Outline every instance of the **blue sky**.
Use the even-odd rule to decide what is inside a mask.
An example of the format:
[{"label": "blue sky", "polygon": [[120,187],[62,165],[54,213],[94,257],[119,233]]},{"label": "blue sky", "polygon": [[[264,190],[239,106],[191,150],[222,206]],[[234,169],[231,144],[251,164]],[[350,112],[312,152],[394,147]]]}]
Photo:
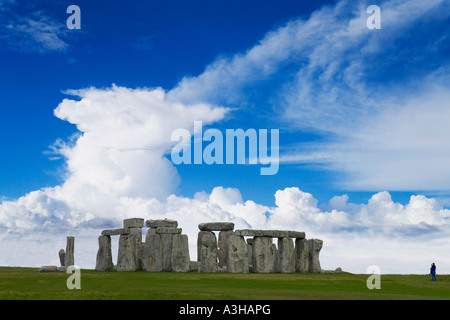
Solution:
[{"label": "blue sky", "polygon": [[[76,131],[75,127],[54,117],[53,110],[65,96],[62,92],[68,89],[77,89],[91,86],[108,87],[113,84],[131,87],[161,87],[171,90],[184,76],[200,74],[206,66],[220,56],[230,56],[237,52],[245,51],[261,39],[267,31],[320,7],[320,3],[304,4],[293,1],[284,1],[278,4],[270,1],[220,2],[184,1],[131,3],[118,1],[77,2],[82,11],[82,30],[65,30],[66,9],[71,2],[46,1],[37,3],[26,1],[6,1],[2,13],[5,23],[25,24],[21,20],[29,17],[38,20],[44,17],[57,27],[52,30],[65,45],[60,49],[44,42],[32,41],[32,33],[40,30],[30,30],[22,35],[4,31],[1,49],[1,86],[3,101],[1,124],[2,146],[8,155],[1,158],[1,173],[0,194],[7,198],[15,198],[42,187],[58,185],[61,181],[62,161],[50,161],[45,151],[59,138],[65,139]],[[255,175],[256,169],[227,167],[199,168],[193,166],[180,168],[180,173],[187,175],[179,189],[182,194],[191,195],[199,189],[209,190],[218,184],[244,188],[246,197],[257,197],[262,190],[255,193],[251,182],[261,178],[271,186],[264,190],[271,194],[284,184],[282,177],[262,178]],[[255,108],[242,116],[238,113],[224,128],[259,128],[258,118],[267,121],[264,117],[258,115],[259,101],[251,101]],[[289,184],[308,183],[311,179],[304,179],[295,168],[299,178],[292,179],[293,174],[279,174],[291,179]],[[248,177],[248,182],[233,178],[234,172]],[[205,179],[190,179],[197,175],[205,175]],[[263,128],[272,128],[265,122]],[[266,192],[259,200],[267,198]],[[324,175],[312,173],[315,177]],[[312,184],[312,190],[319,189]]]},{"label": "blue sky", "polygon": [[[330,241],[329,263],[333,264],[341,255],[351,265],[365,249],[354,247],[348,257],[341,254],[335,233],[381,235],[385,241],[394,231],[399,245],[414,234],[440,241],[437,247],[443,250],[448,243],[450,195],[450,130],[448,125],[450,93],[450,13],[448,1],[272,1],[90,1],[38,1],[0,0],[0,146],[4,151],[0,160],[0,228],[11,234],[20,234],[43,227],[63,233],[79,231],[84,227],[105,227],[125,217],[146,214],[179,219],[189,224],[190,213],[200,219],[230,219],[242,226],[276,228],[298,227]],[[280,129],[280,166],[277,175],[260,176],[260,165],[174,165],[170,162],[171,132],[180,126],[192,131],[193,121],[203,121],[205,129]],[[81,10],[81,30],[67,30],[67,6],[77,4]],[[366,25],[368,6],[374,4],[381,7],[381,29],[369,30]],[[395,261],[383,257],[379,263],[395,271]]]}]

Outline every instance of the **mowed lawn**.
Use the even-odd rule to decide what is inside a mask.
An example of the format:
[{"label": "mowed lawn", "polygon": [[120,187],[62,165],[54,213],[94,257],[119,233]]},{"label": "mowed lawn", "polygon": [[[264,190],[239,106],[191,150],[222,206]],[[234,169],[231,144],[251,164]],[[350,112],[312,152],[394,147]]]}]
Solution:
[{"label": "mowed lawn", "polygon": [[125,272],[97,272],[93,270],[81,270],[81,289],[69,290],[66,285],[67,280],[71,274],[59,272],[51,273],[40,273],[37,268],[22,268],[0,267],[0,299],[26,299],[39,300],[58,299],[69,300],[73,299],[86,300],[95,299],[134,300],[138,299],[165,300],[276,300],[316,299],[349,299],[353,300],[372,299],[450,299],[450,276],[444,275],[438,276],[438,282],[431,282],[428,275],[381,275],[381,289],[369,290],[366,285],[367,275],[358,275],[346,273],[338,274],[242,274],[220,273],[169,273]]}]

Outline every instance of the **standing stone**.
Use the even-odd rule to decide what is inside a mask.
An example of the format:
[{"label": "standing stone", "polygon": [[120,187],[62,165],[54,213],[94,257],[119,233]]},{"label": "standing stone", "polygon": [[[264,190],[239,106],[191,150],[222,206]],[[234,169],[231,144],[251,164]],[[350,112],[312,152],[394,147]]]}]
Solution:
[{"label": "standing stone", "polygon": [[136,245],[135,236],[128,234],[121,234],[119,240],[119,244],[117,264],[117,271],[138,271],[138,262],[136,258]]},{"label": "standing stone", "polygon": [[202,240],[204,235],[208,235],[213,234],[213,235],[215,234],[210,231],[201,231],[198,233],[197,242],[197,261],[199,261],[200,263],[201,258],[201,254]]},{"label": "standing stone", "polygon": [[284,273],[291,273],[295,272],[295,258],[294,243],[292,238],[286,237],[278,238],[278,244],[279,260],[279,272]]},{"label": "standing stone", "polygon": [[253,271],[256,273],[267,273],[274,272],[277,253],[275,248],[271,237],[259,236],[253,237]]},{"label": "standing stone", "polygon": [[172,271],[172,257],[173,239],[174,235],[172,234],[160,234],[162,243],[162,265],[163,271],[169,272]]},{"label": "standing stone", "polygon": [[200,242],[199,240],[200,246],[200,272],[214,272],[218,271],[217,256],[217,242],[216,237],[214,233],[210,231],[200,231],[199,234]]},{"label": "standing stone", "polygon": [[142,248],[142,254],[143,270],[150,272],[158,272],[163,271],[163,261],[162,246],[162,242],[161,235],[155,233],[153,228],[153,233],[150,228],[146,236],[146,240]]},{"label": "standing stone", "polygon": [[249,272],[253,272],[253,238],[249,238],[248,240],[247,238],[247,248],[248,258]]},{"label": "standing stone", "polygon": [[247,245],[243,237],[232,234],[228,237],[227,246],[227,271],[234,273],[248,273],[249,271],[248,258]]},{"label": "standing stone", "polygon": [[128,233],[124,233],[120,235],[119,242],[119,246],[117,264],[117,271],[135,271],[142,270],[142,260],[141,256],[142,252],[142,228],[144,223],[144,219],[140,218],[132,218],[123,220],[124,229],[128,231]]},{"label": "standing stone", "polygon": [[274,272],[278,273],[281,272],[280,261],[280,255],[279,251],[276,246],[275,243],[272,243],[272,247],[271,251],[274,252],[274,264],[273,271],[270,272]]},{"label": "standing stone", "polygon": [[190,261],[189,250],[188,239],[187,235],[183,234],[175,234],[172,238],[172,248],[171,259],[172,271],[177,272],[189,272]]},{"label": "standing stone", "polygon": [[319,273],[321,272],[321,268],[319,258],[319,253],[323,245],[323,241],[319,239],[309,239],[307,242],[309,254],[309,272],[314,273]]},{"label": "standing stone", "polygon": [[104,272],[105,271],[109,271],[113,270],[113,265],[111,247],[111,237],[109,236],[99,236],[98,240],[99,246],[99,248],[97,253],[96,264],[95,270]]},{"label": "standing stone", "polygon": [[227,230],[229,231],[221,231],[219,232],[218,243],[218,254],[217,252],[218,258],[218,264],[219,268],[224,268],[222,267],[227,266],[227,257],[228,243],[230,236],[234,234],[235,233],[231,230]]},{"label": "standing stone", "polygon": [[[136,271],[138,271],[142,270],[142,259],[141,255],[142,251],[142,231],[141,227],[130,227],[130,237],[133,239],[134,243],[134,253],[136,264]],[[143,226],[144,220],[145,219],[141,219],[138,221],[142,221]]]},{"label": "standing stone", "polygon": [[67,267],[71,266],[75,264],[74,259],[74,244],[75,238],[72,236],[67,236],[66,249],[64,266]]},{"label": "standing stone", "polygon": [[301,239],[297,238],[295,241],[295,266],[296,272],[303,273],[307,273],[309,270],[309,252],[308,248],[307,241],[306,239]]},{"label": "standing stone", "polygon": [[61,267],[64,267],[65,265],[65,251],[64,249],[60,249],[58,253],[60,261]]}]

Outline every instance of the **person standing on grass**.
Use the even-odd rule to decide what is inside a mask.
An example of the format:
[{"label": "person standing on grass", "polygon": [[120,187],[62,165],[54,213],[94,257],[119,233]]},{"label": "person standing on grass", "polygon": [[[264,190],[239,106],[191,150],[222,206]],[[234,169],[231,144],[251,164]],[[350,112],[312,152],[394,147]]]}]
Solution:
[{"label": "person standing on grass", "polygon": [[430,271],[431,279],[432,281],[436,281],[436,267],[435,263],[432,263]]}]

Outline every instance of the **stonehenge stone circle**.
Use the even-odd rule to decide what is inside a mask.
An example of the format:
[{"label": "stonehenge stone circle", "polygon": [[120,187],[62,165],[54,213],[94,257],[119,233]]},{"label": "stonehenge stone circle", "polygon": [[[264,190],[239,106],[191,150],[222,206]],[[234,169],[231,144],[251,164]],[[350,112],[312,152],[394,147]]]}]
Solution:
[{"label": "stonehenge stone circle", "polygon": [[[234,223],[228,222],[207,222],[198,224],[199,231],[197,238],[197,261],[190,261],[188,236],[182,233],[182,229],[178,227],[178,221],[166,219],[145,220],[145,226],[149,228],[142,242],[142,228],[144,224],[144,219],[138,218],[124,219],[122,228],[102,230],[98,240],[99,248],[97,254],[96,266],[95,271],[108,271],[112,270],[123,271],[170,272],[214,272],[223,271],[235,273],[270,273],[274,272],[287,273],[315,273],[326,272],[320,267],[319,254],[324,242],[319,239],[306,239],[304,232],[288,230],[260,230],[248,229],[234,230]],[[67,237],[67,246],[64,259],[64,266],[73,261],[74,237]],[[111,236],[119,236],[117,266],[113,265],[111,249]],[[59,250],[60,260],[63,261],[63,250]],[[336,273],[343,271],[336,269]]]}]

